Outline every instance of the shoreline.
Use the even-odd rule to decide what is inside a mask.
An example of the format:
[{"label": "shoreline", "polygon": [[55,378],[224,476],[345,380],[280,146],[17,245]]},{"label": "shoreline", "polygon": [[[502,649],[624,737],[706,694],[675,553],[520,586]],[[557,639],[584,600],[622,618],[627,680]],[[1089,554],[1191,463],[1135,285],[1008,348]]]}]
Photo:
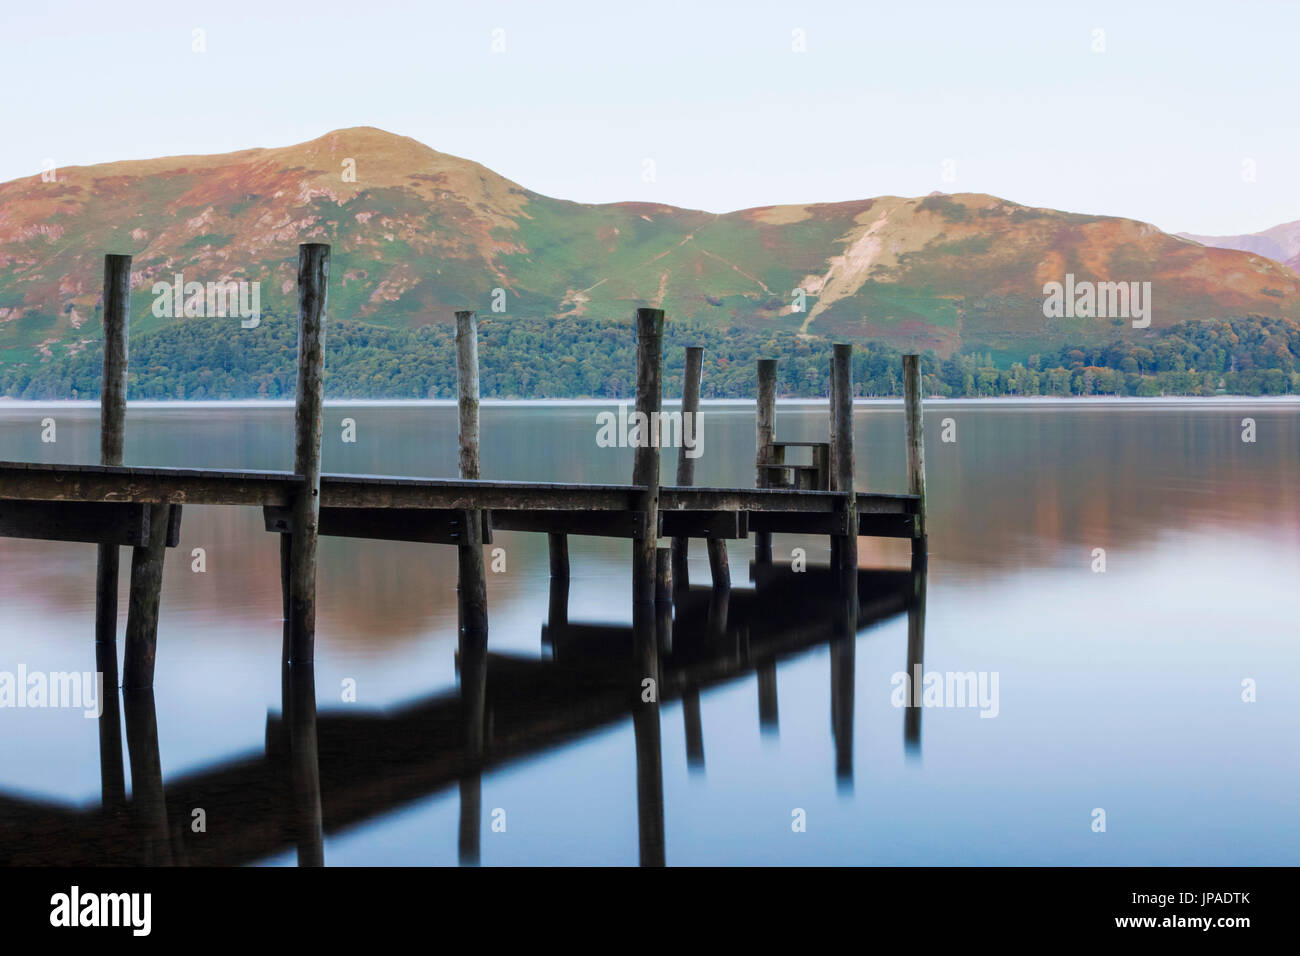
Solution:
[{"label": "shoreline", "polygon": [[[1135,397],[1123,396],[1058,397],[1054,396],[924,397],[925,405],[1033,406],[1056,407],[1083,406],[1168,406],[1259,405],[1300,406],[1300,395],[1268,396],[1223,395],[1210,397],[1196,396]],[[230,399],[226,400],[131,400],[126,404],[132,408],[212,409],[229,408],[293,408],[293,399]],[[633,404],[634,397],[621,398],[523,399],[480,399],[482,407],[608,407]],[[323,404],[334,407],[457,407],[457,399],[327,399]],[[63,399],[24,400],[0,395],[0,408],[99,408],[99,400]],[[826,407],[829,401],[825,398],[779,398],[776,405],[784,407]],[[753,399],[701,399],[701,407],[754,407]],[[903,406],[903,398],[859,398],[854,399],[854,407]],[[663,406],[680,405],[681,399],[664,397]]]}]

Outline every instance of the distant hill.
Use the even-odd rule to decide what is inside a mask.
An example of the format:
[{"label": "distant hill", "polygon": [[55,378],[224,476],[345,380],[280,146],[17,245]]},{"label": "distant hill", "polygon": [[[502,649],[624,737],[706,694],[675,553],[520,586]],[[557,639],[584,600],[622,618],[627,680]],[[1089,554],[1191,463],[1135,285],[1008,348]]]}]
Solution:
[{"label": "distant hill", "polygon": [[1190,239],[1207,246],[1244,251],[1267,257],[1284,264],[1294,270],[1300,269],[1300,220],[1278,225],[1258,233],[1230,236],[1207,236],[1179,233],[1180,237]]},{"label": "distant hill", "polygon": [[[101,337],[98,314],[105,251],[134,254],[132,338],[191,320],[154,316],[152,286],[181,272],[187,281],[258,280],[265,311],[292,314],[298,242],[333,243],[330,315],[400,330],[447,322],[456,308],[473,308],[498,320],[543,319],[562,322],[626,317],[636,303],[665,307],[672,322],[878,343],[898,349],[931,349],[940,357],[979,351],[1008,362],[1073,344],[1148,339],[1182,319],[1300,318],[1300,275],[1259,252],[1209,248],[1137,221],[1032,208],[984,194],[883,197],[828,204],[772,206],[719,214],[646,203],[581,204],[539,195],[481,166],[377,129],[354,127],[294,146],[58,169],[53,183],[36,175],[0,185],[0,367],[35,366],[94,347]],[[1042,286],[1071,272],[1079,279],[1153,282],[1153,327],[1134,331],[1124,319],[1044,318]],[[237,349],[239,322],[220,327]],[[805,311],[795,311],[795,289],[806,291]]]}]

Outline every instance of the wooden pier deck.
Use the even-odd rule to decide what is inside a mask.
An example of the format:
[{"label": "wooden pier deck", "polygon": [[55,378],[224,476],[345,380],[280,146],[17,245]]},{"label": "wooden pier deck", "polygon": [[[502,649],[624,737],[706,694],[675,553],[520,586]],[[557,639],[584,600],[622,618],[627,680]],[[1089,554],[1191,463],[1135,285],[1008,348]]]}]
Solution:
[{"label": "wooden pier deck", "polygon": [[[682,427],[676,486],[662,486],[660,452],[663,310],[640,307],[636,312],[636,399],[633,480],[628,486],[486,480],[480,475],[477,328],[473,311],[456,312],[459,479],[321,473],[325,325],[330,246],[308,242],[300,247],[298,368],[292,470],[264,471],[145,467],[123,463],[130,303],[130,256],[105,256],[103,312],[105,342],[101,403],[100,465],[0,462],[0,535],[97,544],[96,645],[116,643],[118,548],[133,549],[123,685],[135,689],[152,686],[165,554],[178,545],[184,505],[262,507],[266,531],[279,534],[284,619],[283,660],[305,664],[314,657],[317,539],[323,535],[455,545],[458,550],[457,588],[463,628],[472,641],[486,641],[488,618],[483,552],[494,530],[547,533],[552,576],[568,577],[568,535],[597,535],[631,539],[634,613],[641,630],[648,635],[670,575],[685,583],[689,539],[706,539],[714,588],[730,588],[726,541],[754,536],[756,560],[771,565],[773,533],[830,536],[834,563],[850,588],[857,561],[858,535],[911,538],[914,554],[925,549],[925,505],[918,362],[905,360],[909,494],[860,493],[854,485],[852,345],[836,344],[831,369],[830,429],[828,442],[781,441],[776,434],[776,359],[759,360],[756,417],[756,485],[754,489],[694,487],[695,448],[688,448]],[[687,349],[681,426],[699,416],[701,348]],[[808,449],[810,464],[786,462],[787,449]],[[657,547],[662,536],[673,540],[671,550]]]},{"label": "wooden pier deck", "polygon": [[[320,481],[320,534],[437,543],[458,543],[457,513],[466,510],[492,511],[492,525],[497,529],[631,538],[643,534],[644,522],[639,500],[646,491],[641,486],[420,478],[389,476],[322,474]],[[60,540],[138,545],[149,526],[138,505],[149,503],[264,507],[269,531],[292,531],[291,504],[304,479],[288,472],[0,462],[0,536],[47,538],[58,532]],[[662,486],[660,490],[658,536],[744,538],[751,531],[844,535],[852,532],[847,525],[847,494],[827,491]],[[859,534],[912,538],[921,499],[913,494],[856,494]],[[68,503],[95,504],[103,507],[74,513]]]}]

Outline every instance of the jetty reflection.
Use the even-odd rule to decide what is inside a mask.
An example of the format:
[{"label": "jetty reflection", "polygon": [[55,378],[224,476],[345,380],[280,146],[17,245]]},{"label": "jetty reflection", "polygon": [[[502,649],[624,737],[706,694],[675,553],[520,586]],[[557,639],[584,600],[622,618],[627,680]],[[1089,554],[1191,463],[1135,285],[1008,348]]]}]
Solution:
[{"label": "jetty reflection", "polygon": [[[541,628],[541,657],[489,653],[486,634],[463,627],[456,656],[459,687],[386,712],[318,711],[311,664],[283,664],[281,713],[267,716],[265,749],[164,781],[153,695],[149,690],[107,694],[99,726],[102,798],[98,808],[74,808],[24,797],[0,795],[0,862],[9,865],[242,865],[296,851],[299,866],[323,865],[325,837],[453,787],[460,792],[459,862],[477,866],[483,829],[482,776],[517,760],[545,752],[617,722],[631,720],[635,740],[640,863],[652,866],[667,862],[660,704],[681,699],[689,772],[704,773],[707,729],[700,714],[700,694],[712,687],[756,674],[761,732],[778,735],[777,683],[781,660],[824,644],[830,647],[829,693],[837,786],[853,786],[854,643],[860,631],[900,614],[908,614],[907,662],[919,664],[923,647],[925,563],[922,555],[909,570],[857,570],[856,594],[844,596],[841,571],[811,567],[802,572],[765,564],[750,565],[753,590],[680,586],[656,601],[656,614],[640,616],[644,633],[635,626],[570,622],[567,584],[552,587],[548,618]],[[903,709],[904,736],[910,752],[920,750],[920,711]],[[99,663],[109,688],[117,679],[115,656],[101,649]],[[131,793],[126,794],[120,721],[124,713]]]}]

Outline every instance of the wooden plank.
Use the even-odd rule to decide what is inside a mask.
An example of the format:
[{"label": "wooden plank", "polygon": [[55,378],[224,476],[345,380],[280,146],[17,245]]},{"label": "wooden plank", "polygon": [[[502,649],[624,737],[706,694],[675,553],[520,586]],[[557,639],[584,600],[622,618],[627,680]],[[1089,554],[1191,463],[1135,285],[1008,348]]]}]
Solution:
[{"label": "wooden plank", "polygon": [[[293,490],[303,479],[288,472],[220,471],[193,469],[118,467],[0,462],[0,500],[91,501],[122,503],[158,501],[220,505],[287,506]],[[633,511],[637,486],[485,481],[325,474],[321,480],[322,507],[448,509],[489,508],[498,514],[513,511]],[[663,511],[798,513],[834,513],[843,496],[827,491],[662,486],[659,503]],[[858,512],[914,513],[919,499],[913,494],[857,494]]]},{"label": "wooden plank", "polygon": [[[459,543],[462,523],[455,509],[404,509],[322,507],[320,515],[319,534],[330,536],[452,544]],[[543,511],[505,511],[494,513],[493,523],[497,530],[626,538],[640,537],[645,524],[644,513],[638,512],[589,512]],[[744,539],[749,532],[749,515],[745,512],[676,511],[662,514],[661,535],[716,539]],[[292,510],[283,506],[264,506],[264,526],[268,532],[287,533],[292,532]]]},{"label": "wooden plank", "polygon": [[[103,544],[114,549],[120,546],[135,547],[147,541],[149,528],[148,505],[135,503],[16,501],[0,501],[0,536],[18,538]],[[113,620],[116,621],[116,599],[113,603]],[[116,574],[112,581],[116,588]]]},{"label": "wooden plank", "polygon": [[4,462],[0,464],[0,499],[67,501],[197,503],[219,505],[248,505],[287,504],[292,490],[302,480],[287,472],[232,472],[189,469],[165,469],[122,466],[60,465]]},{"label": "wooden plank", "polygon": [[322,478],[322,505],[364,507],[472,508],[497,512],[510,510],[609,511],[626,511],[635,509],[637,495],[643,490],[631,485],[598,485],[489,481],[469,482],[451,479],[418,479],[341,475],[327,475]]},{"label": "wooden plank", "polygon": [[[445,544],[459,544],[464,512],[455,510],[338,508],[322,507],[319,515],[318,534],[325,536]],[[293,510],[283,506],[267,506],[262,509],[266,531],[284,534],[293,532]]]},{"label": "wooden plank", "polygon": [[748,517],[749,528],[752,532],[765,534],[780,533],[824,535],[845,535],[849,533],[848,521],[843,511],[823,513],[805,513],[776,511],[770,512],[751,511]]},{"label": "wooden plank", "polygon": [[858,513],[858,535],[870,537],[914,538],[917,519],[915,515],[884,514],[876,513]]},{"label": "wooden plank", "polygon": [[598,512],[543,510],[526,511],[493,511],[493,528],[499,531],[535,532],[541,533],[624,538],[635,538],[644,536],[646,521],[644,512],[632,510],[620,512]]},{"label": "wooden plank", "polygon": [[666,510],[661,512],[662,534],[676,538],[702,538],[719,540],[747,538],[749,532],[747,512],[733,511],[706,511]]}]

